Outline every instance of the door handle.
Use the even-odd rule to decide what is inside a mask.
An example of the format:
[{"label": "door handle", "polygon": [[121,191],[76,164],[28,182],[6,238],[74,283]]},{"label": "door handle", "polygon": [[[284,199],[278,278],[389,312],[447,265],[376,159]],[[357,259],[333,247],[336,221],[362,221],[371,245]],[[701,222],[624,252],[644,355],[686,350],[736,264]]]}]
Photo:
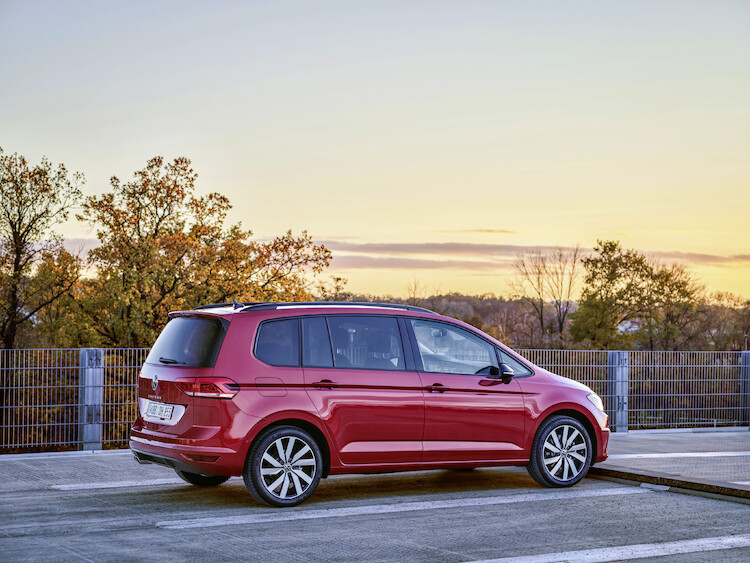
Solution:
[{"label": "door handle", "polygon": [[431,392],[435,392],[440,393],[451,390],[447,387],[439,383],[435,383],[433,384],[428,386],[424,389]]},{"label": "door handle", "polygon": [[311,384],[312,387],[315,387],[323,389],[329,389],[334,388],[339,386],[339,385],[327,379],[325,379]]}]

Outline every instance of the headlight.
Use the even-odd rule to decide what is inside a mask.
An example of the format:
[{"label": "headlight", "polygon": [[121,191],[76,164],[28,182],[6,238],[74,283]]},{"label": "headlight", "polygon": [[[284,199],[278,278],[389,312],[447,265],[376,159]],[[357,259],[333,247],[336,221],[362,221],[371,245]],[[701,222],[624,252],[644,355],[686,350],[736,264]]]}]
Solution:
[{"label": "headlight", "polygon": [[596,394],[595,393],[591,393],[587,395],[587,397],[599,410],[604,411],[604,407],[602,399]]}]

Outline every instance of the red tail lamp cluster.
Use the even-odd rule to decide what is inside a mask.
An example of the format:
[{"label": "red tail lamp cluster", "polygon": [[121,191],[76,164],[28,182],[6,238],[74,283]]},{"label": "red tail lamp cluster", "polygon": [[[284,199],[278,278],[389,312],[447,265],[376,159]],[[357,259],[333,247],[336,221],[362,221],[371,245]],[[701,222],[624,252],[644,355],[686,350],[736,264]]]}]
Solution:
[{"label": "red tail lamp cluster", "polygon": [[175,383],[179,389],[189,396],[198,397],[231,399],[240,391],[240,385],[228,378],[179,378]]}]

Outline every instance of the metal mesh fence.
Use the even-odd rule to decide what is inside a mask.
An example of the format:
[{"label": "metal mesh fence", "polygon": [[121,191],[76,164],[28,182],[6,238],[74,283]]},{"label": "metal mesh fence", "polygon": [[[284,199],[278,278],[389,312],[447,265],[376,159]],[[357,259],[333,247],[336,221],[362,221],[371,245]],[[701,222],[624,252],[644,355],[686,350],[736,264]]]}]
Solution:
[{"label": "metal mesh fence", "polygon": [[[742,352],[671,351],[665,352],[627,351],[627,408],[625,412],[629,429],[645,429],[693,427],[750,426],[750,366],[742,367]],[[613,377],[612,352],[603,351],[549,350],[528,350],[518,350],[533,363],[552,372],[586,384],[601,396],[611,421],[618,404]]]},{"label": "metal mesh fence", "polygon": [[129,436],[130,427],[137,417],[137,381],[138,374],[148,354],[149,349],[105,349],[103,361],[104,369],[104,392],[102,414],[102,443],[111,447],[126,447]]},{"label": "metal mesh fence", "polygon": [[[82,349],[26,349],[22,350],[0,350],[0,453],[77,449],[83,445],[81,431],[86,407],[83,390],[81,357]],[[127,442],[129,429],[136,417],[137,399],[137,374],[147,355],[149,349],[104,349],[102,353],[103,377],[101,387],[102,404],[98,406],[96,420],[92,421],[101,424],[101,444],[105,447],[124,447]]]},{"label": "metal mesh fence", "polygon": [[[36,349],[32,350],[0,350],[0,453],[74,449],[85,447],[126,447],[130,427],[137,415],[137,375],[148,353],[148,349]],[[623,417],[630,429],[728,426],[750,426],[750,355],[737,352],[627,352],[525,349],[518,351],[535,364],[550,371],[586,384],[602,397],[611,420],[615,414]],[[615,385],[615,366],[620,377],[625,374],[624,385]],[[613,360],[625,359],[625,363],[613,366]]]},{"label": "metal mesh fence", "polygon": [[631,428],[668,428],[748,425],[748,392],[743,386],[741,354],[736,352],[630,352],[629,381],[629,420]]},{"label": "metal mesh fence", "polygon": [[79,349],[40,349],[35,350],[0,350],[0,391],[2,398],[0,402],[0,451],[30,451],[36,449],[69,449],[77,443],[79,376],[78,361]]}]

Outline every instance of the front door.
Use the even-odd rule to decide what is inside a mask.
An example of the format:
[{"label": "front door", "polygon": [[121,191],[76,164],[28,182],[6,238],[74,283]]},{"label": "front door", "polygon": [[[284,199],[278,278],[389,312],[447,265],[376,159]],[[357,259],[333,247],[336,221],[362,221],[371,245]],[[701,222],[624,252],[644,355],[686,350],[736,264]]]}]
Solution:
[{"label": "front door", "polygon": [[416,342],[419,373],[425,393],[425,423],[422,460],[428,462],[451,461],[490,461],[523,459],[524,407],[521,389],[516,380],[506,383],[489,375],[499,372],[495,346],[462,327],[446,323],[419,319],[409,319]]}]

